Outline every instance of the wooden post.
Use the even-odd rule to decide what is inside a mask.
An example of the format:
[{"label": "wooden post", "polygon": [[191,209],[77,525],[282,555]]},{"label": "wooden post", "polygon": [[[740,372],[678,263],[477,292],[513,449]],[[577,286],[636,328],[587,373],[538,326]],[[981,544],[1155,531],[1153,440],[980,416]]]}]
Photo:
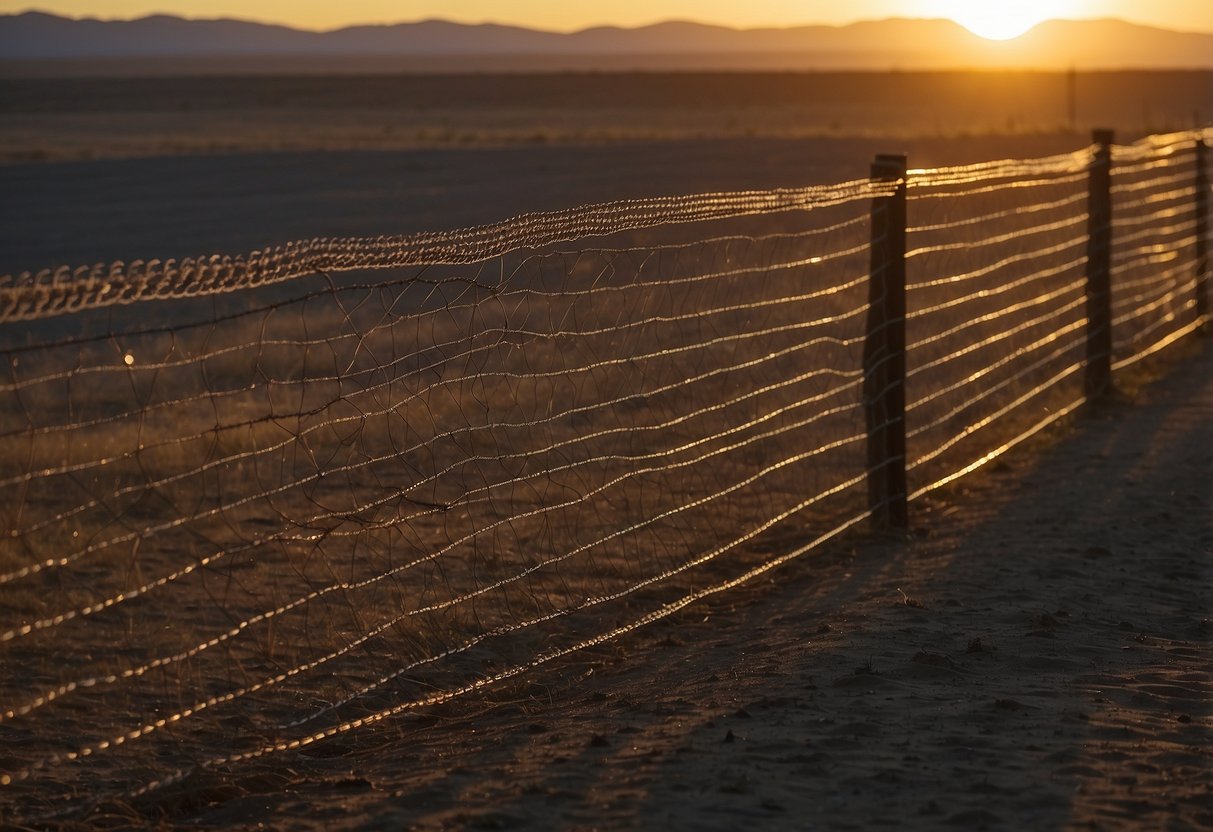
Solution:
[{"label": "wooden post", "polygon": [[863,396],[868,437],[868,469],[869,503],[875,528],[908,529],[905,420],[905,322],[906,182],[907,156],[882,154],[876,157],[870,170],[873,181],[899,183],[893,196],[874,198],[871,210],[871,236],[868,316],[863,358],[864,378]]},{"label": "wooden post", "polygon": [[1106,129],[1093,130],[1093,141],[1097,145],[1089,172],[1086,309],[1087,314],[1085,392],[1088,399],[1097,400],[1111,388],[1112,330],[1111,297],[1111,146],[1114,140],[1114,132]]},{"label": "wooden post", "polygon": [[1210,182],[1208,172],[1208,149],[1202,137],[1198,138],[1195,145],[1196,183],[1196,287],[1196,316],[1202,327],[1207,327],[1210,315],[1209,284],[1210,267],[1208,246],[1209,228],[1209,200]]}]

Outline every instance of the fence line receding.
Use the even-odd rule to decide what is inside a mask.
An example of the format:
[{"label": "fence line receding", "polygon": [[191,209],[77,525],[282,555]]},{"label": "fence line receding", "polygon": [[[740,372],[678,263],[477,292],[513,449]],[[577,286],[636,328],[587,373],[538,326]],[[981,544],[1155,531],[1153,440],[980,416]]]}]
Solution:
[{"label": "fence line receding", "polygon": [[[293,759],[331,737],[400,724],[393,717],[473,693],[579,650],[594,647],[781,565],[866,520],[904,526],[907,502],[957,478],[1085,402],[1095,360],[1113,373],[1199,327],[1208,303],[1208,129],[1040,159],[911,171],[885,157],[870,180],[833,186],[619,203],[527,217],[467,231],[393,238],[317,240],[241,256],[53,270],[0,278],[0,803],[5,818],[35,819],[147,795],[186,778],[221,780],[256,758]],[[1091,316],[1090,262],[1107,265],[1106,316]],[[1099,190],[1107,211],[1087,213]]]}]

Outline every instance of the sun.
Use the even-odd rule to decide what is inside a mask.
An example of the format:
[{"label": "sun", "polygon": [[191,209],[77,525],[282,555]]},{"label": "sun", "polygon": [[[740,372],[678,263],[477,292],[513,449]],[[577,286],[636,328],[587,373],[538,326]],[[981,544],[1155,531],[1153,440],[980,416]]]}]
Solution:
[{"label": "sun", "polygon": [[955,21],[979,36],[993,40],[1007,40],[1020,36],[1042,21],[1058,15],[1061,8],[1066,3],[1055,0],[964,0],[947,0],[936,4],[939,8],[939,13]]}]

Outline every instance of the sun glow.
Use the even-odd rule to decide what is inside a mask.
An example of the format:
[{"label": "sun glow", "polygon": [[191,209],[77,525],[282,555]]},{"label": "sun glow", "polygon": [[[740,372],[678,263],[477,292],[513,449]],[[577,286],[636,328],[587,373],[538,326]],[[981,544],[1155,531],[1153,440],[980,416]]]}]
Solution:
[{"label": "sun glow", "polygon": [[1064,11],[1065,3],[1054,0],[961,0],[957,2],[939,2],[941,14],[950,18],[981,37],[993,40],[1007,40],[1020,36],[1042,21],[1058,15]]}]

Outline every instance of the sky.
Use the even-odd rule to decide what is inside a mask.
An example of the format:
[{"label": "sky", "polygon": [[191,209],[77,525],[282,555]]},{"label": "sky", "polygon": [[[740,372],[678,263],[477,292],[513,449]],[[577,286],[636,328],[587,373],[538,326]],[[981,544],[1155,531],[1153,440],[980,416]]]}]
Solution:
[{"label": "sky", "polygon": [[500,22],[564,32],[601,24],[633,26],[673,19],[690,20],[740,27],[785,26],[808,24],[839,24],[892,17],[951,17],[979,31],[983,25],[991,35],[1005,37],[1045,17],[1080,18],[1111,17],[1183,31],[1213,32],[1213,1],[1201,0],[995,0],[747,0],[615,0],[355,0],[332,4],[331,0],[41,0],[32,8],[28,0],[0,0],[0,13],[22,12],[31,8],[73,17],[130,18],[158,12],[190,17],[228,17],[284,24],[307,29],[327,29],[359,23],[393,23],[436,17],[463,22]]}]

